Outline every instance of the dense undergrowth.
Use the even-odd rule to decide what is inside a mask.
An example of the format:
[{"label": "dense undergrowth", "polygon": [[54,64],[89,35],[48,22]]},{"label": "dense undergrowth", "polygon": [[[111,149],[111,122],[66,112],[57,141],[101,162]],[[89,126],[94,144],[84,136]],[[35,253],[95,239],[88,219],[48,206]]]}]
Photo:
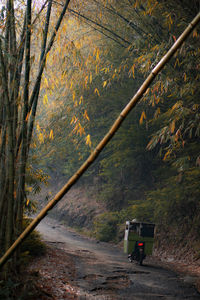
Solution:
[{"label": "dense undergrowth", "polygon": [[[16,299],[19,300],[36,299],[33,297],[39,296],[39,292],[36,287],[34,283],[34,276],[37,276],[37,274],[32,274],[33,276],[27,273],[26,268],[34,258],[40,256],[45,255],[46,251],[46,243],[42,242],[40,234],[36,231],[33,231],[29,236],[22,244],[21,249],[21,253],[18,260],[16,262],[16,266],[15,271],[10,270],[4,279],[4,275],[3,270],[0,274],[0,300],[12,300]],[[23,222],[24,229],[30,223],[30,219],[26,218]]]}]

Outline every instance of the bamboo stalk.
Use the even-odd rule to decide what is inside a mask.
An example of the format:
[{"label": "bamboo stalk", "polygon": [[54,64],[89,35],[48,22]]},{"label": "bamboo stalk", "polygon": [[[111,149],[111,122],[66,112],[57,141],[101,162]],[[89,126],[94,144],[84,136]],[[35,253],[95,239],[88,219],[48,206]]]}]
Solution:
[{"label": "bamboo stalk", "polygon": [[[33,88],[32,93],[30,97],[29,106],[28,112],[30,112],[36,99],[39,95],[40,86],[43,72],[45,67],[47,55],[50,51],[53,45],[58,31],[61,25],[62,21],[64,17],[69,4],[70,0],[66,0],[61,13],[58,19],[51,37],[50,39],[47,47],[45,53],[42,54],[42,59],[40,62],[38,74],[36,78],[35,83]],[[16,155],[17,157],[18,153],[21,143],[22,139],[22,132],[20,132],[17,143],[16,151]]]},{"label": "bamboo stalk", "polygon": [[[31,142],[34,125],[36,114],[38,101],[40,89],[40,85],[39,84],[37,92],[34,99],[32,107],[28,130],[27,148],[28,154]],[[52,0],[50,0],[48,4],[48,6],[46,16],[45,26],[43,36],[41,51],[40,56],[40,65],[41,65],[43,58],[45,54],[46,47],[47,41],[47,35],[48,37],[50,19],[52,6]]]},{"label": "bamboo stalk", "polygon": [[134,96],[120,114],[114,123],[109,131],[105,136],[100,142],[95,149],[88,158],[79,169],[69,180],[66,184],[46,206],[41,211],[38,215],[30,224],[6,252],[0,260],[0,267],[2,267],[17,248],[23,241],[34,229],[47,214],[62,198],[94,161],[105,147],[117,131],[120,126],[129,113],[136,105],[142,97],[145,92],[158,73],[162,70],[165,65],[190,34],[194,28],[200,21],[200,12],[197,15],[189,25],[166,54],[155,67]]}]

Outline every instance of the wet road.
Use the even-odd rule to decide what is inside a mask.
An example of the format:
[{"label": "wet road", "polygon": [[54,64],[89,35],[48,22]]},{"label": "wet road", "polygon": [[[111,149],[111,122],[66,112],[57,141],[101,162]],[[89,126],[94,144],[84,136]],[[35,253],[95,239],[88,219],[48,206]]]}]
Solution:
[{"label": "wet road", "polygon": [[133,263],[128,262],[127,257],[118,247],[105,243],[98,243],[94,240],[88,239],[66,229],[63,225],[59,225],[56,221],[46,217],[36,228],[42,233],[44,240],[57,245],[55,246],[73,255],[76,266],[76,277],[73,283],[78,289],[79,299],[97,299],[102,300],[107,299],[118,300],[116,299],[151,300],[163,299],[166,300],[178,300],[189,299],[191,300],[200,299],[200,295],[191,284],[187,283],[175,273],[164,269],[152,260],[148,259],[144,261],[144,266],[139,266]]}]

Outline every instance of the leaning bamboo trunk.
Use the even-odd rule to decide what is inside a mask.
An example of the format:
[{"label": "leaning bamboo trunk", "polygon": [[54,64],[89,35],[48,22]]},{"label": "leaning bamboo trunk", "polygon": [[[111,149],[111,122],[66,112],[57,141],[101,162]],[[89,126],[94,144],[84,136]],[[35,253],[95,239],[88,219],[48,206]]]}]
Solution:
[{"label": "leaning bamboo trunk", "polygon": [[77,181],[93,162],[97,158],[99,154],[111,139],[121,125],[123,121],[129,113],[136,105],[142,97],[151,83],[157,75],[162,69],[169,60],[186,39],[200,20],[200,12],[197,15],[174,44],[167,53],[156,66],[147,78],[134,96],[120,114],[109,131],[98,145],[91,155],[89,157],[83,164],[75,174],[71,177],[67,183],[47,205],[38,215],[24,231],[0,260],[0,267],[3,266],[16,249],[23,241],[34,229],[39,223],[47,214],[61,199],[67,192]]}]

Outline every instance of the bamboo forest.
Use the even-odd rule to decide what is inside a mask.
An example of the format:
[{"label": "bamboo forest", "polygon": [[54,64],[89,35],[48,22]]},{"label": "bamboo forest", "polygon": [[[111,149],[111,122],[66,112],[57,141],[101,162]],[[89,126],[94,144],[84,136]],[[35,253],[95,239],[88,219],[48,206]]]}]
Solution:
[{"label": "bamboo forest", "polygon": [[[0,299],[200,299],[200,0],[0,0]],[[139,266],[132,264],[123,255],[125,222],[135,220],[136,224],[155,224],[151,257],[144,260],[149,269],[152,265],[172,270],[193,279],[190,290],[175,291],[170,294],[161,290],[141,288],[144,294],[133,288],[139,277],[128,277],[131,272],[128,268],[136,268],[135,275]],[[101,250],[94,251],[86,247],[87,241],[118,252],[121,268],[115,278],[103,253],[104,266],[107,269],[107,277],[97,272],[101,267],[87,273],[87,250],[97,258]],[[75,241],[71,242],[61,238],[61,227],[63,236],[69,231],[86,241],[81,251]],[[65,264],[65,277],[60,280],[62,263]],[[176,288],[169,285],[171,293]],[[143,241],[147,245],[150,237]]]}]

